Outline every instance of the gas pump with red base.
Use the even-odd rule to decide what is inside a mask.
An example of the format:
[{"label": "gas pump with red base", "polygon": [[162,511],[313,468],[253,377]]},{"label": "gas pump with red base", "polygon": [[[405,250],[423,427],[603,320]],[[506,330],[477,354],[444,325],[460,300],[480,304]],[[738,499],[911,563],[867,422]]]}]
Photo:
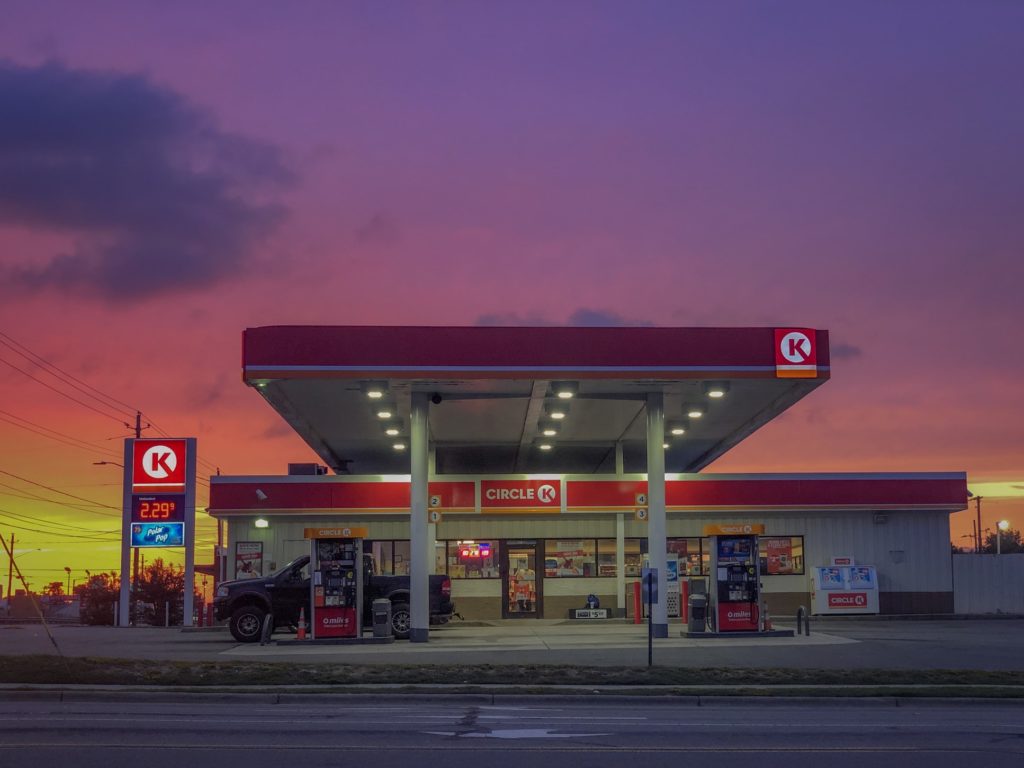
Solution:
[{"label": "gas pump with red base", "polygon": [[756,632],[760,630],[761,617],[763,613],[760,589],[758,534],[763,532],[763,525],[738,524],[728,525],[705,526],[705,534],[710,535],[711,555],[710,567],[711,583],[710,596],[713,603],[711,614],[717,632]]},{"label": "gas pump with red base", "polygon": [[363,595],[362,558],[362,540],[366,534],[365,529],[347,528],[306,529],[307,536],[311,541],[310,557],[311,577],[311,639],[336,638],[360,638],[361,631]]}]

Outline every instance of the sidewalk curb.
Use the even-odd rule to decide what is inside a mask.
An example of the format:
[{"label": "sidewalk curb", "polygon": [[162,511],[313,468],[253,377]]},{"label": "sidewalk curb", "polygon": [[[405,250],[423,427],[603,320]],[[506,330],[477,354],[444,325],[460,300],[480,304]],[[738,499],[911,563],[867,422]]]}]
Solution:
[{"label": "sidewalk curb", "polygon": [[[197,691],[168,688],[61,686],[18,686],[9,684],[0,688],[0,702],[27,701],[45,701],[63,703],[114,701],[143,701],[151,703],[210,703],[313,704],[390,703],[411,701],[468,704],[512,704],[593,703],[598,701],[617,704],[691,706],[745,706],[770,703],[772,707],[789,706],[919,707],[956,704],[971,705],[1005,705],[1024,706],[1024,690],[1019,697],[949,696],[921,697],[903,695],[879,696],[814,696],[803,694],[786,695],[784,690],[743,686],[743,694],[688,693],[685,689],[652,689],[648,694],[619,692],[598,687],[586,690],[539,689],[534,692],[482,690],[444,691],[407,689],[387,691],[366,689],[342,692],[327,689],[322,692],[275,690],[244,691],[232,690]],[[758,690],[760,695],[750,695],[749,690]]]}]

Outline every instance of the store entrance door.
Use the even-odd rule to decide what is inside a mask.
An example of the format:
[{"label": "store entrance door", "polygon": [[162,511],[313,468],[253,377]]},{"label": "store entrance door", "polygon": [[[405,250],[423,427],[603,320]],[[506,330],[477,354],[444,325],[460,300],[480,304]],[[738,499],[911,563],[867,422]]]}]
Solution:
[{"label": "store entrance door", "polygon": [[502,548],[502,581],[503,595],[502,618],[537,618],[541,615],[542,593],[542,570],[537,567],[538,544],[537,540],[507,540]]}]

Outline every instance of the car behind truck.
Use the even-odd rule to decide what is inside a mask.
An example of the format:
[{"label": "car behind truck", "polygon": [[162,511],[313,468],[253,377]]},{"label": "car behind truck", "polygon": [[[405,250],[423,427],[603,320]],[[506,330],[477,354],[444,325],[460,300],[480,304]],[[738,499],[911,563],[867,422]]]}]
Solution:
[{"label": "car behind truck", "polygon": [[[304,609],[307,621],[311,619],[309,556],[305,555],[294,560],[276,572],[264,578],[244,579],[223,582],[218,586],[214,602],[216,619],[228,621],[231,634],[239,643],[260,641],[265,616],[271,616],[275,627],[298,627],[300,609]],[[371,608],[373,600],[385,598],[391,602],[391,630],[396,639],[408,639],[411,630],[410,593],[409,576],[378,575],[372,555],[364,555],[363,602],[362,611],[363,627],[372,623]],[[451,582],[447,576],[431,575],[429,579],[430,620],[432,624],[445,624],[455,611],[451,599]]]}]

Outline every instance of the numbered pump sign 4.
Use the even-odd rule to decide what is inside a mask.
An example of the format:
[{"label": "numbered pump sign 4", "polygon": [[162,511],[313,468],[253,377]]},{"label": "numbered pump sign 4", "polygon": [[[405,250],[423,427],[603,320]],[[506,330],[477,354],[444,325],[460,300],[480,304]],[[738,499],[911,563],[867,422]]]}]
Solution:
[{"label": "numbered pump sign 4", "polygon": [[192,625],[194,566],[196,464],[196,438],[135,438],[126,440],[124,449],[123,526],[121,561],[121,588],[118,618],[118,626],[129,626],[131,617],[129,608],[132,579],[130,569],[132,550],[138,548],[185,547],[184,623],[187,627]]}]

